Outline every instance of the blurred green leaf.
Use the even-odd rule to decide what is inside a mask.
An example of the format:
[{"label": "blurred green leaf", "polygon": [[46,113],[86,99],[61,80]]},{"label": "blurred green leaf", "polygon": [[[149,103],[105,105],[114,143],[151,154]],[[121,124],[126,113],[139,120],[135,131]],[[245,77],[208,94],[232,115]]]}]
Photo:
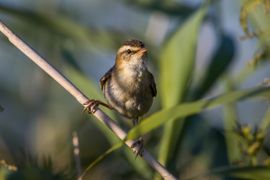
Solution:
[{"label": "blurred green leaf", "polygon": [[[237,119],[238,119],[237,115],[236,104],[232,102],[232,103],[225,104],[224,109],[224,126],[225,132],[224,134],[226,142],[227,152],[228,159],[231,164],[236,163],[234,162],[239,162],[240,158],[241,158],[241,154],[239,145],[239,141],[236,137],[236,135],[234,131],[237,127]],[[228,93],[233,92],[234,88],[231,81],[229,80],[227,80],[225,86],[225,92]]]},{"label": "blurred green leaf", "polygon": [[165,108],[167,108],[175,105],[182,101],[183,97],[184,96],[193,72],[195,55],[197,42],[198,32],[202,19],[207,9],[202,8],[182,25],[172,35],[163,48],[160,57],[160,86],[162,106]]},{"label": "blurred green leaf", "polygon": [[72,82],[80,89],[83,90],[83,91],[86,95],[92,99],[102,99],[103,97],[101,93],[100,92],[97,87],[97,83],[93,82],[92,80],[87,78],[80,72],[73,67],[69,65],[66,64],[64,67],[64,73],[71,81]]},{"label": "blurred green leaf", "polygon": [[233,83],[234,85],[238,85],[242,83],[246,80],[247,80],[248,77],[252,75],[252,73],[256,72],[254,68],[254,67],[251,66],[247,63],[243,68],[239,70],[235,76],[234,78],[233,76]]},{"label": "blurred green leaf", "polygon": [[226,176],[232,176],[236,178],[248,179],[252,179],[256,180],[261,179],[261,180],[266,179],[270,179],[270,168],[268,167],[243,167],[245,168],[239,167],[241,168],[232,168],[219,172],[215,173],[218,174]]},{"label": "blurred green leaf", "polygon": [[[268,0],[254,0],[252,1],[248,0],[244,0],[241,8],[240,15],[240,23],[245,34],[245,36],[241,38],[243,39],[248,38],[260,37],[261,40],[267,43],[267,38],[269,38],[270,29],[270,24],[268,20],[270,16],[268,12],[269,12],[270,8],[270,4]],[[248,26],[248,22],[249,18],[251,21],[253,26],[252,27],[254,32],[251,32]]]},{"label": "blurred green leaf", "polygon": [[200,81],[200,83],[194,94],[194,99],[198,99],[204,96],[215,84],[220,77],[224,74],[231,64],[234,57],[235,51],[235,45],[232,37],[228,35],[223,33],[220,40],[219,44],[210,62],[205,71],[205,74]]},{"label": "blurred green leaf", "polygon": [[57,169],[55,168],[51,157],[50,156],[46,156],[40,157],[34,156],[29,153],[22,151],[22,153],[20,157],[15,160],[16,164],[16,170],[14,170],[10,173],[8,175],[5,179],[12,180],[23,179],[27,180],[42,179],[50,179],[67,180],[71,180],[75,178],[75,173],[74,169],[69,169],[66,167],[61,168]]},{"label": "blurred green leaf", "polygon": [[80,176],[81,180],[85,174],[89,171],[100,162],[106,157],[113,152],[117,150],[121,147],[122,147],[123,143],[122,142],[115,144],[107,150],[92,162],[84,171]]},{"label": "blurred green leaf", "polygon": [[[259,62],[259,67],[263,66],[264,61],[260,60],[266,59],[270,57],[270,48],[269,50],[270,44],[270,40],[269,36],[270,32],[270,21],[269,23],[270,14],[268,13],[269,9],[269,1],[259,0],[250,1],[248,0],[243,0],[242,2],[242,6],[240,18],[240,21],[242,25],[243,30],[246,34],[247,39],[248,38],[252,38],[257,37],[260,41],[260,42],[258,50],[254,51],[255,52],[251,60],[243,69],[239,71],[238,75],[235,76],[234,84],[237,85],[242,83],[249,76],[257,70],[257,66],[254,66]],[[248,27],[248,22],[249,18],[251,23],[250,23],[252,28],[253,28],[254,33],[249,30]]]},{"label": "blurred green leaf", "polygon": [[243,30],[246,35],[248,35],[253,34],[249,31],[248,26],[248,16],[260,3],[261,5],[262,0],[251,0],[253,1],[248,0],[247,2],[246,0],[242,7],[240,13],[240,25],[241,25]]},{"label": "blurred green leaf", "polygon": [[187,4],[183,3],[177,3],[173,2],[169,3],[165,1],[149,1],[131,0],[125,0],[123,1],[129,4],[127,5],[132,5],[142,9],[145,9],[151,11],[155,11],[155,12],[159,11],[168,15],[186,17],[192,14],[198,7],[193,7]]},{"label": "blurred green leaf", "polygon": [[270,168],[265,166],[247,167],[233,167],[233,166],[231,167],[219,168],[208,173],[203,174],[189,178],[185,179],[187,180],[200,179],[204,177],[213,175],[226,176],[230,176],[236,178],[242,179],[246,179],[263,180],[270,179]]},{"label": "blurred green leaf", "polygon": [[[183,101],[185,95],[188,88],[189,82],[193,73],[196,48],[197,44],[197,39],[200,26],[202,20],[206,12],[206,7],[200,9],[173,33],[169,40],[166,43],[161,53],[160,62],[160,81],[161,99],[163,108],[169,108],[174,106]],[[171,121],[172,122],[167,123],[165,127],[160,146],[159,157],[159,161],[164,164],[171,158],[175,149],[177,141],[183,126],[183,121],[179,121],[175,122]]]},{"label": "blurred green leaf", "polygon": [[227,104],[256,96],[262,96],[269,95],[270,91],[270,87],[258,87],[245,90],[240,90],[228,93],[206,100],[202,100],[189,103],[184,103],[180,105],[165,109],[155,113],[149,117],[145,119],[138,125],[131,129],[128,134],[126,139],[135,139],[144,134],[149,132],[170,121],[176,121],[180,117],[182,118],[188,116],[196,114],[201,112],[207,109],[212,109],[221,105]]},{"label": "blurred green leaf", "polygon": [[1,105],[0,108],[0,112],[4,111],[4,109]]},{"label": "blurred green leaf", "polygon": [[78,64],[71,51],[66,48],[62,48],[61,51],[61,55],[62,53],[63,58],[67,63],[70,67],[71,66],[77,70],[81,72],[83,70],[79,67],[81,66]]},{"label": "blurred green leaf", "polygon": [[136,155],[134,153],[129,147],[125,146],[124,146],[125,157],[132,166],[133,164],[134,169],[138,172],[139,172],[140,175],[146,179],[151,179],[153,175],[153,170],[148,166],[150,165],[146,164],[145,160],[144,160],[141,158],[136,158]]},{"label": "blurred green leaf", "polygon": [[252,27],[254,27],[256,34],[256,38],[257,36],[260,41],[260,45],[262,49],[264,48],[266,49],[268,53],[268,57],[269,57],[270,51],[269,47],[270,45],[270,23],[269,19],[270,17],[270,13],[264,10],[266,6],[262,5],[259,5],[257,9],[256,7],[250,14],[251,23]]},{"label": "blurred green leaf", "polygon": [[17,8],[7,5],[3,3],[0,3],[0,11],[22,19],[25,21],[30,22],[36,24],[41,27],[48,29],[48,31],[52,31],[62,36],[71,38],[76,41],[87,44],[91,43],[97,46],[101,42],[103,47],[112,47],[117,45],[120,43],[120,39],[124,36],[123,33],[118,33],[115,31],[108,32],[104,32],[104,31],[86,27],[73,20],[59,14],[52,15],[48,13],[41,13],[21,8]]},{"label": "blurred green leaf", "polygon": [[12,172],[5,168],[1,167],[0,168],[0,179],[6,179],[7,176],[11,173],[12,173]]},{"label": "blurred green leaf", "polygon": [[262,131],[262,132],[266,133],[268,129],[270,126],[270,108],[268,108],[260,124],[260,128]]}]

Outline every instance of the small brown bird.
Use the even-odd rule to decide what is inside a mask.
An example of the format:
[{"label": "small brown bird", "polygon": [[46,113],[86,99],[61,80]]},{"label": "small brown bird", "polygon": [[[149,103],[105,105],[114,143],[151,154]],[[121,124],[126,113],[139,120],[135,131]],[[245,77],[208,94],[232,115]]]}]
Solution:
[{"label": "small brown bird", "polygon": [[[148,71],[147,66],[147,50],[144,45],[144,43],[138,40],[128,40],[120,47],[116,55],[115,64],[100,80],[101,88],[106,99],[108,104],[95,100],[90,100],[87,105],[90,111],[94,109],[93,107],[97,106],[99,104],[115,110],[119,113],[125,117],[133,120],[133,125],[138,125],[138,118],[142,116],[147,113],[151,106],[153,101],[153,97],[157,96],[156,84],[153,75]],[[140,139],[135,142],[133,147],[139,145],[139,152],[136,153],[142,156],[143,142],[142,138],[138,138]]]}]

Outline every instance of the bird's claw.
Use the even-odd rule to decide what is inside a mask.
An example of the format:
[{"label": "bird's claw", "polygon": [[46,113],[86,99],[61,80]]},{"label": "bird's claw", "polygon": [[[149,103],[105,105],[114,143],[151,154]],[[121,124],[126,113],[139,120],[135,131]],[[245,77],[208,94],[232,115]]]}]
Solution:
[{"label": "bird's claw", "polygon": [[100,104],[98,100],[95,100],[91,99],[93,100],[88,100],[87,102],[83,104],[85,106],[84,111],[85,112],[86,111],[91,114],[95,113],[98,105]]},{"label": "bird's claw", "polygon": [[110,105],[98,100],[90,99],[92,100],[88,100],[86,103],[82,104],[85,106],[84,111],[86,111],[91,114],[95,113],[97,109],[97,106],[100,105],[104,106],[110,109],[113,109],[111,105],[110,107]]},{"label": "bird's claw", "polygon": [[142,137],[140,137],[140,138],[133,142],[133,145],[132,143],[131,147],[133,150],[136,156],[136,158],[139,154],[142,158],[143,154],[144,148],[144,142]]}]

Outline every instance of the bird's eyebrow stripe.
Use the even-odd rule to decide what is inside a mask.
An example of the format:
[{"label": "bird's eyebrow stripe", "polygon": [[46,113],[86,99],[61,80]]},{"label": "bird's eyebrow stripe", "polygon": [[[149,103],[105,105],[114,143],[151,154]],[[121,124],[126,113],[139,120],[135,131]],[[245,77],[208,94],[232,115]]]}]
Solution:
[{"label": "bird's eyebrow stripe", "polygon": [[126,46],[124,46],[119,49],[119,53],[121,54],[128,51],[129,50],[133,51],[134,52],[138,51],[138,50],[142,48],[138,47],[133,47],[125,45]]}]

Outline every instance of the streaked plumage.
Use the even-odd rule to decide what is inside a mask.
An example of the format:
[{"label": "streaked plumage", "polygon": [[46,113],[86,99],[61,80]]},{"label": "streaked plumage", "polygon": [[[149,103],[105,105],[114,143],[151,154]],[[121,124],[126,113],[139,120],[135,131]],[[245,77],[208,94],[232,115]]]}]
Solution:
[{"label": "streaked plumage", "polygon": [[137,119],[148,111],[152,105],[153,99],[157,94],[156,86],[154,78],[152,74],[148,71],[146,63],[146,50],[143,43],[137,40],[132,40],[130,41],[126,41],[118,51],[116,57],[115,64],[100,80],[101,88],[106,99],[110,106],[114,108],[118,112],[122,115],[128,118],[133,119]]}]

